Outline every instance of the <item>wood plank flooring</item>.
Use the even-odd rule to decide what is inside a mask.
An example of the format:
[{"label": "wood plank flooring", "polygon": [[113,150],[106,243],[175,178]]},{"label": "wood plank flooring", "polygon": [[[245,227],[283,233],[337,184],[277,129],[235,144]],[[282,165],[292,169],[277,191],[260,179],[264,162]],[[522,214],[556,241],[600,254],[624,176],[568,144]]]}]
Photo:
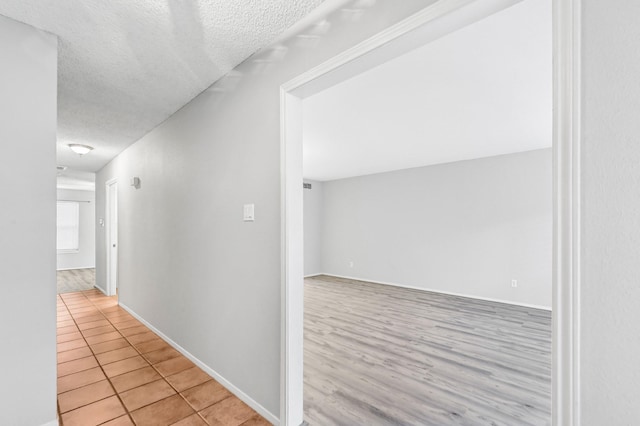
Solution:
[{"label": "wood plank flooring", "polygon": [[57,294],[72,292],[92,290],[95,285],[95,268],[86,268],[84,269],[65,270],[57,271]]},{"label": "wood plank flooring", "polygon": [[350,425],[551,425],[551,312],[505,304],[324,276],[305,279],[304,401],[306,421],[312,426]]}]

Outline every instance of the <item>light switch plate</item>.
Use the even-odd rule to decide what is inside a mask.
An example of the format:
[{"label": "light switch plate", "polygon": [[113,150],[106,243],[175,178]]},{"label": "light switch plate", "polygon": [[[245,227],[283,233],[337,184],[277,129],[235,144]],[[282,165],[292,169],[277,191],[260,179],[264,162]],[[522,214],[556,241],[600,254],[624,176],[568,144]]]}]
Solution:
[{"label": "light switch plate", "polygon": [[254,211],[254,204],[246,204],[244,205],[244,209],[243,220],[246,222],[252,222],[255,220]]}]

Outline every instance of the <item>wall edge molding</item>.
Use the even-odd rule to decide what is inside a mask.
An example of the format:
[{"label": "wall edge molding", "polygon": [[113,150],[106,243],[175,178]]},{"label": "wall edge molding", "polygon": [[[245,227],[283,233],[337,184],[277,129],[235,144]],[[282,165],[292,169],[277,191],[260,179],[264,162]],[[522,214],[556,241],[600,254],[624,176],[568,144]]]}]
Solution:
[{"label": "wall edge molding", "polygon": [[581,352],[580,341],[581,239],[581,30],[581,0],[553,0],[553,27],[554,61],[553,76],[554,92],[553,96],[554,116],[553,132],[554,142],[554,226],[553,268],[554,290],[553,300],[554,316],[553,321],[552,410],[553,424],[557,426],[578,426],[581,422]]},{"label": "wall edge molding", "polygon": [[59,271],[64,271],[80,269],[95,269],[95,266],[83,266],[81,267],[63,268],[59,268],[55,270]]},{"label": "wall edge molding", "polygon": [[96,284],[95,286],[94,284],[94,288],[100,291],[106,296],[108,296],[105,290],[101,287]]}]

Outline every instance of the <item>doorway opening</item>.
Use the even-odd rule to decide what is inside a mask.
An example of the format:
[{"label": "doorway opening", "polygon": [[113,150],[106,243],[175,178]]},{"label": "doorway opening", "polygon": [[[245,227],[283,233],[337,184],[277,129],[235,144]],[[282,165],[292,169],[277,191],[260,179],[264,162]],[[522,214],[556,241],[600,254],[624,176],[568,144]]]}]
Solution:
[{"label": "doorway opening", "polygon": [[[282,86],[281,93],[283,186],[282,213],[283,218],[282,365],[281,423],[287,425],[297,425],[303,422],[303,254],[302,121],[302,100],[357,74],[364,69],[369,69],[435,39],[481,19],[518,2],[442,1],[424,10]],[[575,52],[579,42],[579,26],[575,5],[554,0],[553,47],[553,190],[553,316],[552,417],[554,424],[571,424],[576,418],[579,353],[575,337],[578,329],[578,312],[577,295],[579,287],[579,257],[577,247],[579,232],[576,200],[579,200],[578,147],[579,138],[575,130],[577,117],[576,110],[579,91]]]},{"label": "doorway opening", "polygon": [[57,294],[91,290],[95,288],[95,253],[96,249],[95,238],[96,234],[95,217],[95,173],[70,169],[65,166],[57,166]]}]

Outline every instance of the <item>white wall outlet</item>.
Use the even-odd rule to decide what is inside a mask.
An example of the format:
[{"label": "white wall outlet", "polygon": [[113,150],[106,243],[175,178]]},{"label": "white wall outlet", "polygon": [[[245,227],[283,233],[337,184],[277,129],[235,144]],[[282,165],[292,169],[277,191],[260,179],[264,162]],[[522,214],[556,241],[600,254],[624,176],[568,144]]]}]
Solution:
[{"label": "white wall outlet", "polygon": [[353,261],[349,261],[349,267],[352,268],[354,267],[354,263]]},{"label": "white wall outlet", "polygon": [[511,282],[511,286],[512,288],[516,288],[518,285],[518,281],[514,279]]}]

